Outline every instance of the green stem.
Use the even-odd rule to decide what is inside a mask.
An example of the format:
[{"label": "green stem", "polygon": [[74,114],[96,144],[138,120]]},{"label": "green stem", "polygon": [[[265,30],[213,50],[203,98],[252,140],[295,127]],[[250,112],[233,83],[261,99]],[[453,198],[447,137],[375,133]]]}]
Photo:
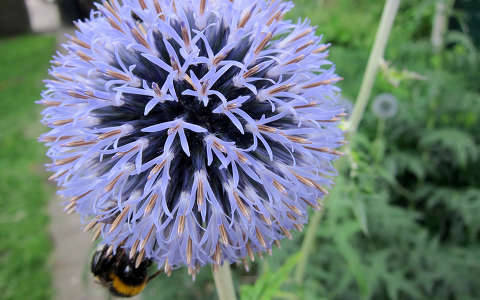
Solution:
[{"label": "green stem", "polygon": [[[398,11],[400,0],[387,0],[384,8],[374,44],[369,59],[357,100],[353,112],[349,121],[349,135],[350,139],[356,133],[359,124],[363,117],[364,112],[367,105],[379,66],[380,61],[383,57],[386,46],[393,24],[395,18]],[[295,280],[300,284],[303,280],[309,256],[313,248],[315,240],[315,234],[323,215],[321,210],[315,212],[311,219],[307,229],[306,234],[301,246],[302,256],[297,266],[295,276]]]},{"label": "green stem", "polygon": [[443,50],[444,44],[444,39],[445,33],[448,28],[448,20],[450,12],[454,4],[455,0],[441,0],[436,2],[435,9],[435,13],[432,26],[431,41],[433,48],[433,52],[437,54]]},{"label": "green stem", "polygon": [[311,251],[315,241],[315,236],[323,214],[322,213],[323,209],[315,212],[311,219],[306,231],[304,239],[300,250],[303,255],[301,256],[300,260],[297,265],[295,272],[294,278],[296,282],[300,284],[303,280],[307,264],[309,254]]},{"label": "green stem", "polygon": [[393,24],[395,18],[398,11],[400,0],[387,0],[383,12],[375,40],[368,62],[361,87],[349,122],[349,129],[350,135],[354,135],[356,133],[359,124],[363,117],[364,112],[369,100],[380,62],[384,55],[386,46]]},{"label": "green stem", "polygon": [[218,269],[213,271],[214,280],[219,300],[236,300],[236,297],[232,277],[229,263],[225,262],[224,264],[218,267]]}]

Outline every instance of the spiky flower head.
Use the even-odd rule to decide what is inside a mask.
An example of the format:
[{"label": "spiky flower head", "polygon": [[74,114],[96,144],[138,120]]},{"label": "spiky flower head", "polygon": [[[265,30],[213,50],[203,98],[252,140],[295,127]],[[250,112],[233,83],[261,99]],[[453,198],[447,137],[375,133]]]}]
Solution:
[{"label": "spiky flower head", "polygon": [[41,103],[46,105],[43,122],[52,129],[41,138],[50,147],[48,154],[54,162],[47,166],[60,187],[59,194],[69,199],[66,210],[81,214],[88,229],[95,228],[95,238],[100,237],[114,252],[120,247],[141,261],[144,257],[152,259],[168,271],[186,264],[192,274],[202,265],[235,262],[259,252],[270,251],[274,243],[307,222],[307,206],[319,208],[319,200],[325,195],[335,173],[331,163],[340,154],[334,149],[342,145],[343,135],[336,125],[344,111],[336,102],[339,91],[333,84],[339,80],[331,63],[327,59],[327,49],[308,22],[293,23],[281,19],[292,6],[291,2],[256,0],[125,0],[105,2],[86,21],[76,23],[78,30],[63,47],[66,53],[58,53],[55,58]]}]

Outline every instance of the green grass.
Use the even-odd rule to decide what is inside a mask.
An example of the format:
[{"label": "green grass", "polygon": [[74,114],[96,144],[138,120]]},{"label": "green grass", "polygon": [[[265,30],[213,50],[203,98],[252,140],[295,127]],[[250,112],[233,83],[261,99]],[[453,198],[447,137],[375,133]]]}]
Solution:
[{"label": "green grass", "polygon": [[40,116],[40,107],[33,102],[38,99],[43,86],[41,81],[46,75],[49,60],[55,48],[55,38],[50,36],[29,36],[0,40],[0,298],[4,300],[22,299],[50,299],[52,295],[51,280],[48,261],[52,246],[48,231],[47,203],[52,192],[45,183],[45,175],[43,167],[45,149],[36,140],[43,129],[39,122]]}]

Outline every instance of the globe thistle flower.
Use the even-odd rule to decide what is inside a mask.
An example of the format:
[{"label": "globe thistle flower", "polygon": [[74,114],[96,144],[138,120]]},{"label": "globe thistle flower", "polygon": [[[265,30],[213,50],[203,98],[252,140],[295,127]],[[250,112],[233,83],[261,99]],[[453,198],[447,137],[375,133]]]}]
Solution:
[{"label": "globe thistle flower", "polygon": [[334,150],[343,144],[343,135],[336,124],[345,113],[336,100],[340,90],[333,84],[339,80],[332,63],[327,60],[327,48],[308,21],[293,23],[281,19],[292,6],[291,2],[255,0],[175,0],[124,0],[103,2],[88,20],[76,22],[77,31],[63,47],[65,51],[55,56],[41,104],[46,105],[43,122],[52,129],[40,138],[49,146],[48,155],[53,161],[48,167],[60,188],[59,194],[68,199],[66,211],[80,213],[86,225],[85,230],[95,229],[94,239],[99,238],[114,251],[121,247],[140,263],[145,258],[152,259],[168,273],[177,267],[188,266],[191,275],[202,265],[236,262],[271,249],[278,240],[291,236],[291,229],[300,230],[307,221],[307,207],[320,208],[319,199],[324,197],[335,173],[332,162],[341,153]]},{"label": "globe thistle flower", "polygon": [[398,108],[398,103],[397,98],[393,95],[389,93],[384,93],[377,96],[376,96],[373,102],[373,106],[372,108],[373,112],[377,117],[381,119],[385,119],[390,118],[396,115]]}]

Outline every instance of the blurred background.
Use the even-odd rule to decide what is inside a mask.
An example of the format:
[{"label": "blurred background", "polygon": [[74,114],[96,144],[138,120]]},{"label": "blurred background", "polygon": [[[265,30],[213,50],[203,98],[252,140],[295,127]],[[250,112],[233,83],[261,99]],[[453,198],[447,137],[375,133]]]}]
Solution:
[{"label": "blurred background", "polygon": [[[256,260],[248,273],[239,266],[233,268],[237,290],[242,300],[269,299],[480,299],[480,85],[480,0],[403,0],[377,77],[369,104],[358,133],[345,149],[346,155],[338,161],[339,176],[333,191],[327,198],[309,255],[299,252],[305,233],[297,233],[291,241],[284,241],[281,249],[275,249],[272,256]],[[78,216],[66,216],[44,169],[46,149],[35,139],[46,129],[39,124],[41,107],[33,103],[39,98],[52,54],[64,39],[64,33],[72,31],[72,20],[88,17],[93,0],[1,0],[0,21],[0,300],[85,299],[108,299],[106,295],[91,285],[88,266],[91,247],[88,234],[81,232]],[[384,3],[380,0],[294,0],[296,7],[287,17],[293,20],[308,16],[327,42],[332,42],[330,58],[337,66],[337,73],[346,79],[340,83],[344,103],[349,111],[355,103]],[[216,295],[209,267],[201,271],[194,283],[183,269],[169,277],[161,276],[151,283],[142,299],[215,299]],[[308,262],[304,271],[294,267],[302,260]]]}]

